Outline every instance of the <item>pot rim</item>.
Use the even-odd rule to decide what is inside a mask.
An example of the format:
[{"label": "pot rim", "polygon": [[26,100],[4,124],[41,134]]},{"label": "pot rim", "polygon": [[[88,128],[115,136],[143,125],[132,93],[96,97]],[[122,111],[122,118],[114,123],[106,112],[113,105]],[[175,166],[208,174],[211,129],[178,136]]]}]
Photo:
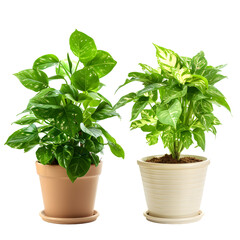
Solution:
[{"label": "pot rim", "polygon": [[[44,177],[53,177],[68,178],[67,172],[65,168],[64,168],[59,165],[44,165],[41,163],[37,161],[35,162],[37,173],[38,175]],[[88,177],[93,177],[101,174],[102,165],[102,161],[100,161],[97,167],[93,164],[91,164],[90,168],[86,174],[82,177],[79,178]]]},{"label": "pot rim", "polygon": [[157,163],[147,162],[145,161],[154,157],[158,157],[165,156],[161,154],[159,155],[153,155],[144,157],[139,160],[137,160],[138,165],[144,167],[148,168],[161,169],[188,169],[205,167],[209,165],[210,164],[210,160],[205,157],[196,155],[186,154],[182,154],[181,157],[194,157],[204,161],[192,163],[181,163],[177,164],[165,163]]}]

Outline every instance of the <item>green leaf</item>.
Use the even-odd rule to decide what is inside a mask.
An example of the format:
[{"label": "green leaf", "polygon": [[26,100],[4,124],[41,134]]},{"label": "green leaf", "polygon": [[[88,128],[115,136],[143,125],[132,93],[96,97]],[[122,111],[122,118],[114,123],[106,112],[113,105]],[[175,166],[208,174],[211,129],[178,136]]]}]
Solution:
[{"label": "green leaf", "polygon": [[163,99],[164,103],[168,103],[172,100],[177,98],[181,98],[185,96],[187,94],[187,90],[188,88],[189,87],[185,86],[182,88],[178,86],[176,86],[169,88],[165,88],[165,93],[163,97]]},{"label": "green leaf", "polygon": [[85,153],[81,147],[75,147],[74,150],[74,154],[67,168],[67,173],[71,181],[74,182],[78,177],[82,177],[83,176],[87,173],[90,168],[91,164],[91,160],[90,155],[85,154]]},{"label": "green leaf", "polygon": [[87,128],[82,122],[80,125],[82,131],[96,138],[97,138],[102,135],[102,131],[99,129],[95,127],[89,127]]},{"label": "green leaf", "polygon": [[92,118],[96,120],[101,120],[115,116],[119,116],[119,114],[113,110],[113,108],[106,102],[101,102],[100,104],[92,115]]},{"label": "green leaf", "polygon": [[181,131],[180,139],[184,147],[187,149],[193,144],[192,137],[192,135],[190,131],[183,131],[182,133]]},{"label": "green leaf", "polygon": [[136,98],[136,93],[132,93],[134,92],[130,93],[126,95],[125,95],[119,99],[119,101],[114,105],[113,109],[115,109],[115,110],[123,106],[132,101]]},{"label": "green leaf", "polygon": [[173,129],[169,127],[170,128],[168,128],[165,130],[163,132],[161,136],[162,141],[164,145],[164,147],[166,147],[170,150],[171,154],[174,150],[174,145],[175,135]]},{"label": "green leaf", "polygon": [[110,148],[111,151],[115,156],[120,157],[124,159],[125,155],[124,151],[120,145],[116,143],[112,142],[108,142],[108,144]]},{"label": "green leaf", "polygon": [[178,55],[174,52],[172,50],[161,47],[155,44],[152,44],[155,46],[156,50],[156,54],[159,66],[161,67],[162,71],[170,73],[172,72],[172,68],[180,68],[180,59]]},{"label": "green leaf", "polygon": [[104,147],[104,145],[100,142],[97,140],[101,138],[102,140],[102,137],[98,137],[97,139],[95,138],[87,139],[85,143],[85,148],[90,152],[92,152],[97,153],[102,151]]},{"label": "green leaf", "polygon": [[124,158],[125,156],[124,150],[122,148],[119,144],[117,144],[116,140],[102,127],[98,124],[97,125],[98,127],[101,131],[103,135],[104,135],[108,142],[108,144],[112,153],[116,156],[119,157]]},{"label": "green leaf", "polygon": [[33,65],[33,69],[39,70],[43,70],[47,68],[55,65],[59,63],[59,59],[55,55],[51,54],[46,54],[48,55],[44,55],[40,57],[36,60],[35,61]]},{"label": "green leaf", "polygon": [[48,77],[44,72],[35,70],[33,69],[29,69],[21,71],[18,73],[14,74],[20,81],[25,87],[36,92],[48,87]]},{"label": "green leaf", "polygon": [[70,139],[69,135],[68,137],[67,135],[56,128],[54,127],[52,127],[49,131],[41,140],[42,142],[47,143],[60,144],[68,142]]},{"label": "green leaf", "polygon": [[63,107],[60,105],[61,99],[61,94],[56,90],[52,88],[47,88],[45,89],[44,89],[37,94],[31,99],[30,98],[29,104],[31,105],[31,109],[36,117],[42,119],[54,118],[57,114],[61,112]]},{"label": "green leaf", "polygon": [[225,98],[225,97],[218,89],[213,86],[209,86],[209,87],[206,92],[206,95],[209,97],[215,102],[220,105],[225,107],[225,108],[231,112],[231,109]]},{"label": "green leaf", "polygon": [[159,73],[159,71],[154,69],[146,64],[139,63],[139,64],[144,72],[148,74],[155,73]]},{"label": "green leaf", "polygon": [[181,67],[183,68],[178,69],[180,68],[171,68],[171,72],[173,76],[179,83],[184,84],[185,84],[185,82],[189,80],[192,76],[190,73],[189,69],[185,67]]},{"label": "green leaf", "polygon": [[63,132],[72,137],[73,137],[77,134],[76,133],[80,131],[80,123],[82,122],[83,118],[82,112],[80,108],[77,106],[72,104],[68,104],[62,109],[63,110],[56,115],[58,116],[55,116],[55,121],[56,127],[60,129]]},{"label": "green leaf", "polygon": [[139,119],[141,120],[137,120],[132,122],[130,127],[131,129],[132,130],[137,128],[141,128],[141,127],[145,126],[145,125],[150,123],[150,121],[143,119]]},{"label": "green leaf", "polygon": [[154,145],[158,143],[159,134],[157,132],[157,134],[154,132],[152,132],[146,135],[146,139],[149,145]]},{"label": "green leaf", "polygon": [[192,106],[194,106],[193,108],[194,112],[197,117],[205,113],[211,113],[213,111],[213,107],[211,102],[205,99],[203,99],[196,101],[196,103]]},{"label": "green leaf", "polygon": [[85,63],[91,60],[95,57],[97,53],[97,49],[95,43],[93,39],[87,35],[77,30],[76,30],[71,34],[69,42],[70,44],[70,48],[74,55],[77,56],[82,63]]},{"label": "green leaf", "polygon": [[78,91],[73,85],[63,84],[62,83],[60,91],[61,93],[67,95],[65,96],[69,98],[69,95],[74,101],[78,101],[78,97],[79,95]]},{"label": "green leaf", "polygon": [[59,75],[55,75],[53,76],[48,78],[49,81],[53,80],[64,79],[64,76]]},{"label": "green leaf", "polygon": [[155,120],[155,112],[151,109],[144,109],[141,113],[141,117],[146,120],[149,121],[153,120],[154,118]]},{"label": "green leaf", "polygon": [[92,162],[96,167],[97,167],[100,161],[99,156],[93,153],[91,154]]},{"label": "green leaf", "polygon": [[69,53],[67,53],[67,57],[69,69],[69,71],[72,75],[72,62],[69,56]]},{"label": "green leaf", "polygon": [[38,122],[38,117],[37,119],[34,115],[30,114],[32,115],[28,115],[24,116],[20,119],[14,122],[15,124],[24,125],[32,124],[33,123]]},{"label": "green leaf", "polygon": [[140,97],[135,103],[133,106],[132,111],[131,121],[137,118],[138,116],[141,112],[146,106],[148,103],[149,98],[147,97]]},{"label": "green leaf", "polygon": [[144,88],[141,90],[137,92],[137,96],[141,96],[148,92],[150,92],[156,90],[157,90],[163,86],[163,84],[161,83],[155,83],[148,85]]},{"label": "green leaf", "polygon": [[215,116],[211,113],[207,113],[205,114],[201,114],[198,118],[203,126],[206,130],[209,130],[211,126],[212,126],[215,119]]},{"label": "green leaf", "polygon": [[[63,61],[62,59],[56,67],[56,74],[64,77],[68,75],[67,74],[66,72],[67,71],[69,74],[70,72],[68,61],[69,60],[65,59]],[[66,70],[65,72],[65,68]]]},{"label": "green leaf", "polygon": [[203,130],[199,128],[197,128],[193,130],[193,132],[194,138],[197,143],[199,147],[201,147],[204,152],[205,148],[205,134]]},{"label": "green leaf", "polygon": [[201,74],[206,67],[207,65],[207,61],[204,56],[204,52],[202,51],[199,52],[199,53],[192,58],[192,70],[194,74]]},{"label": "green leaf", "polygon": [[74,86],[78,89],[82,91],[88,91],[96,89],[99,85],[99,80],[98,76],[93,69],[88,68],[84,68],[80,70],[75,72],[71,77],[71,81]]},{"label": "green leaf", "polygon": [[99,78],[101,78],[108,74],[108,73],[112,71],[112,70],[115,66],[117,62],[115,61],[109,53],[101,50],[98,50],[96,56],[90,61],[86,64],[86,67],[92,68],[97,74]]},{"label": "green leaf", "polygon": [[206,91],[208,87],[208,83],[207,79],[202,76],[198,75],[192,75],[192,76],[191,80],[187,81],[189,82],[188,85],[188,86],[192,87],[196,87],[197,88],[203,93],[205,93],[205,91]]},{"label": "green leaf", "polygon": [[60,166],[67,169],[72,159],[74,152],[74,148],[72,146],[66,145],[60,145],[62,146],[58,146],[55,152],[55,155],[58,162]]},{"label": "green leaf", "polygon": [[12,148],[20,149],[24,149],[25,151],[25,152],[29,150],[39,143],[38,129],[37,128],[34,124],[32,124],[27,127],[22,128],[16,131],[11,135],[10,135],[5,144],[11,147]]},{"label": "green leaf", "polygon": [[39,147],[37,151],[36,152],[36,156],[39,162],[43,164],[44,165],[48,164],[51,160],[53,156],[52,151],[52,145],[49,145],[45,146]]},{"label": "green leaf", "polygon": [[179,100],[175,99],[170,105],[168,104],[161,104],[157,106],[157,110],[156,113],[158,118],[161,123],[169,125],[174,127],[175,129],[180,116],[182,112],[182,109],[181,104]]}]

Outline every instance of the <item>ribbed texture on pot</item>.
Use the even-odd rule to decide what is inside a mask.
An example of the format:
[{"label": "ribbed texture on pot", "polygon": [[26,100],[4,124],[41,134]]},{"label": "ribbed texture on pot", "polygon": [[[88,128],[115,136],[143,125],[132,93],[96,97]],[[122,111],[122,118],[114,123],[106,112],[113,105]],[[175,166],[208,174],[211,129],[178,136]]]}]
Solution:
[{"label": "ribbed texture on pot", "polygon": [[166,164],[145,162],[146,160],[157,156],[152,156],[141,159],[138,163],[140,168],[144,189],[146,199],[150,216],[165,218],[182,218],[195,216],[199,213],[204,185],[207,168],[210,161],[205,158],[198,156],[193,156],[204,161],[201,162],[184,164]]}]

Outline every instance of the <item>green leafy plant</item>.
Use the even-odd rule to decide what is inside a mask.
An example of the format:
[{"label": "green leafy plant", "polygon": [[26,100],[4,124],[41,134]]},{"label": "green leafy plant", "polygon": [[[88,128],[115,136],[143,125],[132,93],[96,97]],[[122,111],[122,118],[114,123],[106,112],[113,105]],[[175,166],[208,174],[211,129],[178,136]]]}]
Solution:
[{"label": "green leafy plant", "polygon": [[[28,126],[20,129],[13,133],[8,139],[6,143],[10,147],[18,149],[23,149],[27,152],[37,145],[40,145],[36,152],[36,156],[39,162],[43,164],[58,164],[66,169],[68,175],[73,183],[77,177],[84,176],[88,171],[91,164],[98,165],[100,160],[98,155],[103,149],[105,145],[109,146],[111,151],[115,156],[124,158],[124,151],[116,141],[99,123],[102,120],[119,115],[113,108],[109,100],[98,92],[105,85],[98,80],[108,74],[117,63],[107,51],[98,50],[93,39],[82,32],[75,30],[70,37],[70,49],[77,58],[74,62],[67,53],[67,59],[61,60],[56,56],[52,54],[48,54],[40,57],[34,62],[32,69],[24,70],[18,73],[14,74],[26,88],[38,93],[32,98],[31,98],[27,107],[21,114],[26,114],[14,123]],[[56,89],[49,86],[52,80],[65,81],[61,85],[60,89]],[[55,75],[50,77],[42,70],[55,66]]]},{"label": "green leafy plant", "polygon": [[118,89],[132,82],[141,82],[144,88],[139,91],[130,93],[120,98],[114,107],[115,110],[130,102],[134,102],[131,119],[131,129],[140,128],[142,131],[147,133],[146,138],[149,145],[156,144],[160,136],[165,147],[168,148],[174,159],[180,159],[180,154],[184,148],[188,149],[193,143],[194,139],[198,146],[205,150],[205,132],[209,131],[216,135],[216,130],[215,126],[221,123],[213,113],[213,104],[224,107],[230,111],[230,108],[224,96],[215,86],[215,84],[226,77],[220,74],[220,72],[224,65],[215,67],[209,66],[203,52],[202,51],[192,58],[185,57],[181,57],[173,51],[154,44],[156,51],[156,55],[159,67],[155,69],[145,64],[140,64],[144,73],[140,72],[132,72],[128,74],[129,78]]}]

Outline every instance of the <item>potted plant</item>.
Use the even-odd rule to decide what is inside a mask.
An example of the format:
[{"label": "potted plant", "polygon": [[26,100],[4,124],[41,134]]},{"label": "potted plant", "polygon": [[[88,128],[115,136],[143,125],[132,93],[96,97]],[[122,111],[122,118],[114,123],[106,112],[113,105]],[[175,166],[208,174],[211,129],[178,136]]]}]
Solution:
[{"label": "potted plant", "polygon": [[[38,145],[36,152],[37,161],[36,166],[38,175],[39,174],[45,210],[40,213],[43,220],[56,223],[80,223],[94,221],[98,216],[98,212],[94,210],[94,204],[98,179],[102,166],[102,162],[99,156],[105,145],[109,146],[111,151],[115,156],[124,158],[124,151],[116,141],[99,123],[102,120],[118,115],[110,103],[99,91],[104,85],[99,79],[108,74],[115,66],[116,62],[107,51],[97,50],[94,39],[76,29],[70,36],[70,49],[77,58],[75,62],[67,53],[67,58],[63,60],[52,54],[48,54],[40,57],[34,62],[32,69],[24,70],[14,74],[25,87],[38,93],[31,98],[27,107],[23,112],[24,116],[14,123],[21,125],[28,125],[13,133],[5,143],[12,148],[21,149],[27,152]],[[43,70],[55,66],[55,73],[50,78]],[[49,86],[57,80],[63,82],[58,89]]]},{"label": "potted plant", "polygon": [[210,161],[204,157],[198,156],[181,155],[182,151],[189,148],[195,141],[197,146],[205,150],[205,132],[211,132],[216,135],[216,130],[215,126],[221,123],[213,113],[213,104],[227,108],[230,112],[230,108],[224,96],[215,86],[215,84],[226,77],[219,73],[224,66],[213,67],[209,66],[202,51],[192,58],[185,57],[181,57],[173,51],[154,44],[159,67],[155,69],[145,64],[140,64],[144,72],[132,72],[128,74],[129,78],[119,88],[133,82],[141,82],[144,88],[136,92],[132,92],[120,98],[114,107],[115,110],[130,102],[135,102],[132,108],[131,125],[131,129],[135,129],[140,128],[142,131],[147,133],[146,138],[148,145],[154,145],[161,138],[163,145],[169,149],[170,154],[146,157],[138,161],[141,173],[148,209],[144,214],[148,220],[161,223],[184,223],[197,221],[202,217],[202,213],[199,209],[204,185],[206,171]]}]

